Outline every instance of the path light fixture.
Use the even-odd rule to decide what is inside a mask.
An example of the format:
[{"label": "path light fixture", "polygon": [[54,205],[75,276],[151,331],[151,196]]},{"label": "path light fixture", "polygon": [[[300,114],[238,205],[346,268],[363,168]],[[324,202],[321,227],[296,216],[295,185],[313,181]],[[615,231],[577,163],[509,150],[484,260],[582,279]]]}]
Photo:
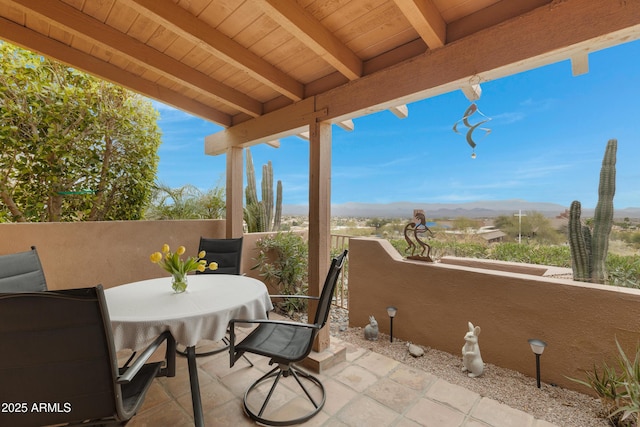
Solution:
[{"label": "path light fixture", "polygon": [[397,308],[393,306],[389,306],[388,308],[387,306],[387,312],[390,318],[390,342],[393,342],[393,320],[396,315],[397,311]]},{"label": "path light fixture", "polygon": [[529,339],[528,341],[530,345],[532,350],[535,354],[536,358],[536,371],[537,387],[541,389],[540,374],[540,356],[543,352],[547,344],[543,341],[538,339]]}]

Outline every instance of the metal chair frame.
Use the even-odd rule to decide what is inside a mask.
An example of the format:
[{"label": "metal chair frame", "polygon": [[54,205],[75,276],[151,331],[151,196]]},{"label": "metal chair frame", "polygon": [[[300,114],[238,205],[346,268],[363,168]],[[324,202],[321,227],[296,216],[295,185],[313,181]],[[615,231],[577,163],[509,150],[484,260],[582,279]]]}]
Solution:
[{"label": "metal chair frame", "polygon": [[[269,365],[276,364],[274,368],[250,385],[243,398],[244,411],[253,420],[264,425],[283,426],[302,423],[314,417],[324,406],[326,399],[326,393],[323,385],[318,379],[295,365],[306,358],[311,352],[314,340],[317,334],[325,325],[328,319],[334,290],[347,254],[347,249],[338,257],[332,260],[320,297],[297,295],[275,295],[271,297],[302,298],[319,301],[313,323],[304,323],[280,320],[260,319],[232,319],[229,324],[230,336],[230,366],[233,367],[235,362],[246,353],[258,354],[270,358]],[[267,406],[280,380],[289,377],[293,377],[313,406],[313,410],[304,415],[294,419],[282,420],[269,419],[264,416]],[[259,411],[253,411],[248,402],[251,394],[257,387],[273,378],[273,383]],[[236,343],[235,324],[259,324],[256,328],[245,337],[242,342]],[[305,381],[318,388],[321,395],[320,399],[314,399],[304,383]]]}]

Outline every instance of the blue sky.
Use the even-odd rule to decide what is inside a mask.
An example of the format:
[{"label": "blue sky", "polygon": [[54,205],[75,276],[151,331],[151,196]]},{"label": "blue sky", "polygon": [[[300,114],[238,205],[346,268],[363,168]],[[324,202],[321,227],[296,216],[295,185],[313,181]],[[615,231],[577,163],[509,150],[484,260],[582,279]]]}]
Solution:
[{"label": "blue sky", "polygon": [[[608,139],[618,139],[616,192],[614,203],[616,208],[640,207],[640,40],[589,54],[589,73],[572,77],[570,61],[565,61],[494,81],[482,83],[482,96],[476,103],[480,111],[492,120],[484,125],[492,130],[489,134],[478,131],[474,135],[477,143],[475,160],[463,134],[453,132],[452,127],[463,115],[470,103],[460,90],[408,105],[410,116],[402,120],[387,111],[354,119],[355,131],[347,132],[334,126],[332,156],[332,204],[349,202],[384,203],[407,201],[425,203],[458,203],[491,200],[521,199],[532,202],[552,202],[568,207],[573,200],[580,200],[584,208],[595,207],[601,161]],[[224,185],[225,157],[204,155],[204,137],[223,129],[217,125],[154,102],[161,115],[159,123],[163,133],[158,174],[159,181],[172,187],[193,184],[204,190]],[[259,183],[262,164],[272,160],[275,180],[282,180],[284,204],[308,204],[308,142],[295,137],[282,139],[280,148],[258,145],[251,148]],[[471,122],[476,123],[479,119],[472,115]]]}]

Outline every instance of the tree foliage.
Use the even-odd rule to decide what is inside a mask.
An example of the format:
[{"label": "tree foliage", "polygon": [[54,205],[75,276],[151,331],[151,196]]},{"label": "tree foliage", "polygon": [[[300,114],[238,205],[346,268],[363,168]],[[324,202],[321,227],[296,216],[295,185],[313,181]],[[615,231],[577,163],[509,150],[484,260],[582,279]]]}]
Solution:
[{"label": "tree foliage", "polygon": [[172,188],[163,184],[157,184],[154,186],[152,200],[150,206],[145,214],[145,218],[155,220],[180,219],[212,219],[223,218],[225,211],[224,187],[216,187],[204,193],[193,185],[187,185],[177,188]]},{"label": "tree foliage", "polygon": [[161,141],[156,112],[149,101],[129,91],[7,43],[0,42],[0,172],[0,221],[36,221],[113,220],[140,219],[149,200],[158,162],[157,150]]}]

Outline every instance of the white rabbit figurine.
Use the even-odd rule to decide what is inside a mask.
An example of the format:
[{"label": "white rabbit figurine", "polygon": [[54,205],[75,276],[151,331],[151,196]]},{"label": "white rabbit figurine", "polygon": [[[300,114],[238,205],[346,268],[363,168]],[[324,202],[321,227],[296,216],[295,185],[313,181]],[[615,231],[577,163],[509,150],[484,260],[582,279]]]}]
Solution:
[{"label": "white rabbit figurine", "polygon": [[468,376],[473,378],[482,375],[484,368],[484,364],[482,360],[478,343],[478,335],[480,334],[481,330],[479,326],[474,327],[472,323],[468,322],[469,331],[464,336],[465,344],[462,348],[463,367],[461,372],[468,372]]},{"label": "white rabbit figurine", "polygon": [[378,324],[374,316],[370,316],[369,319],[370,323],[364,327],[364,335],[365,339],[373,341],[376,341],[378,337],[379,330],[378,329]]}]

